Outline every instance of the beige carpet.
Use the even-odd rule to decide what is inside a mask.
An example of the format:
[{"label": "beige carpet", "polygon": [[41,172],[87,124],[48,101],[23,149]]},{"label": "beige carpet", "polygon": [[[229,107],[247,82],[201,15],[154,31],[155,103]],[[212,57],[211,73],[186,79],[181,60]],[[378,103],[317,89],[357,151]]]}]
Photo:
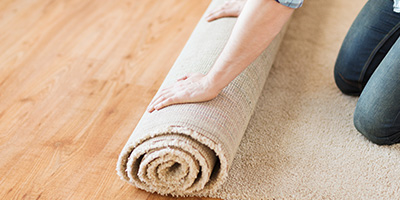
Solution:
[{"label": "beige carpet", "polygon": [[[215,191],[221,184],[225,182],[231,165],[240,143],[261,93],[284,33],[283,30],[265,51],[245,70],[220,93],[217,98],[207,102],[187,104],[173,105],[152,113],[145,113],[142,117],[121,153],[117,166],[117,170],[122,179],[138,187],[147,191],[178,196],[206,196]],[[225,18],[211,23],[207,23],[204,19],[200,21],[160,88],[175,83],[177,79],[188,73],[195,72],[207,73],[222,50],[227,41],[237,18]],[[222,0],[214,0],[208,9],[214,9],[225,1]]]},{"label": "beige carpet", "polygon": [[356,131],[352,123],[353,112],[358,98],[342,95],[334,84],[333,69],[336,57],[342,41],[353,20],[366,1],[362,0],[349,1],[345,0],[326,1],[314,0],[306,0],[303,7],[295,12],[270,73],[254,114],[234,160],[227,182],[216,196],[226,199],[390,199],[400,199],[400,145],[378,146],[367,141],[361,134]]},{"label": "beige carpet", "polygon": [[[152,156],[145,157],[140,153],[153,150],[143,150],[132,157],[133,148],[143,141],[146,134],[155,136],[147,133],[132,135],[120,158],[118,171],[123,178],[138,187],[153,192],[216,197],[228,199],[400,199],[400,145],[378,146],[369,142],[353,128],[352,118],[357,98],[342,95],[333,82],[333,66],[342,40],[355,17],[366,0],[357,0],[353,1],[341,0],[332,1],[306,0],[303,7],[296,11],[291,21],[265,85],[243,137],[239,134],[235,137],[224,137],[242,124],[229,124],[228,131],[221,134],[222,139],[202,140],[201,127],[190,127],[191,130],[198,128],[195,132],[182,131],[203,143],[207,143],[207,149],[183,136],[173,141],[184,141],[180,145],[185,146],[187,141],[189,147],[183,152],[190,152],[192,147],[196,146],[207,155],[212,154],[207,150],[210,146],[221,160],[208,159],[201,156],[183,154],[179,162],[186,163],[177,171],[170,161],[157,170],[158,162],[154,157],[155,164],[148,174],[178,174],[193,178],[193,174],[184,175],[180,172],[189,170],[191,165],[202,166],[196,170],[203,170],[204,166],[219,166],[220,170],[211,176],[211,180],[199,179],[211,182],[202,182],[197,189],[187,185],[188,193],[180,187],[191,181],[181,178],[170,180],[166,177],[149,177],[156,180],[171,181],[171,187],[163,188],[158,181],[146,180],[151,186],[141,183],[134,174],[137,160],[151,162]],[[240,114],[231,113],[232,119],[224,119],[230,122],[245,121],[254,101],[248,101],[239,106],[241,110]],[[205,104],[170,107],[164,116],[161,111],[158,115],[165,118],[171,112],[189,113]],[[180,132],[185,124],[180,124],[177,129],[165,129],[163,133]],[[179,160],[179,148],[177,153],[164,159]],[[224,182],[219,190],[212,192],[213,186],[219,186],[217,182]],[[257,92],[257,88],[248,88],[242,92]],[[227,89],[227,99],[235,98],[228,92],[234,89]],[[235,145],[240,136],[241,142],[236,152]],[[147,169],[143,169],[140,176],[145,176]],[[149,144],[146,148],[153,145],[153,141],[148,140]],[[173,69],[170,74],[179,75]],[[169,75],[168,79],[172,80],[175,76]],[[219,112],[215,112],[216,116],[222,117]],[[214,115],[209,115],[208,119],[212,120]],[[130,161],[133,167],[125,165]],[[152,124],[148,121],[147,130]],[[222,174],[229,169],[228,175]],[[247,99],[238,99],[241,103]],[[166,170],[169,166],[175,170]],[[148,116],[143,120],[151,120]],[[223,101],[218,106],[225,105]],[[175,119],[181,116],[169,117]],[[199,165],[196,160],[202,160]],[[161,192],[156,187],[161,186]],[[236,87],[243,88],[243,84]],[[205,113],[196,112],[200,115]]]}]

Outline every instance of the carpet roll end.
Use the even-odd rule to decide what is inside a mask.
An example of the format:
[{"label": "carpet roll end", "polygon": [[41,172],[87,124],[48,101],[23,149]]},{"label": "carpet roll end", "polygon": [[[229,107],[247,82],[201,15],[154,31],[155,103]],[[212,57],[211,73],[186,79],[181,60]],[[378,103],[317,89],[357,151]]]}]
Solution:
[{"label": "carpet roll end", "polygon": [[[192,196],[199,193],[208,193],[216,190],[226,178],[227,174],[226,160],[222,165],[221,160],[213,148],[218,149],[216,145],[204,138],[199,142],[195,137],[202,137],[193,131],[180,127],[170,127],[163,131],[160,131],[154,136],[126,145],[119,158],[117,169],[118,175],[124,180],[146,191],[158,193],[163,195],[184,196]],[[221,170],[221,166],[225,166],[225,170]],[[206,144],[210,144],[211,148]]]}]

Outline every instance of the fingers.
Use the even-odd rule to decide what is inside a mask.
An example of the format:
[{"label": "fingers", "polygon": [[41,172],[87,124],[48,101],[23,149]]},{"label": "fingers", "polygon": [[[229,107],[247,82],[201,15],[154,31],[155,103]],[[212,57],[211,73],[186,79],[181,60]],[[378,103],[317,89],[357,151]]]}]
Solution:
[{"label": "fingers", "polygon": [[168,88],[164,88],[166,89],[163,89],[158,92],[150,103],[148,107],[147,106],[147,111],[151,113],[152,112],[155,110],[155,105],[156,105],[161,101],[162,101],[171,96],[172,92],[169,91],[172,89]]},{"label": "fingers", "polygon": [[243,5],[245,1],[228,1],[222,5],[208,14],[205,18],[208,22],[210,22],[217,19],[225,17],[238,17],[240,13],[242,5]]},{"label": "fingers", "polygon": [[182,77],[176,80],[179,81],[186,80],[188,77],[188,75],[186,75]]},{"label": "fingers", "polygon": [[220,8],[216,10],[209,14],[206,18],[207,21],[210,22],[223,17],[227,16],[227,15],[223,8]]},{"label": "fingers", "polygon": [[206,88],[209,88],[204,86],[204,80],[205,75],[201,73],[193,73],[188,75],[187,75],[180,78],[172,85],[166,88],[159,90],[147,108],[147,111],[151,113],[156,110],[159,110],[170,105],[174,104],[194,102],[205,101],[210,99],[205,95],[209,92],[203,90]]},{"label": "fingers", "polygon": [[176,101],[175,99],[177,98],[171,97],[167,98],[163,99],[165,100],[159,102],[159,103],[154,106],[155,111],[156,110],[159,110],[165,107],[173,104],[177,102]]},{"label": "fingers", "polygon": [[169,93],[168,93],[159,97],[159,98],[148,107],[147,111],[151,113],[156,110],[159,110],[170,105],[177,103],[177,96],[173,95],[175,94],[171,92]]},{"label": "fingers", "polygon": [[194,76],[198,76],[197,75],[202,73],[191,73],[189,74],[188,74],[184,76],[182,76],[182,77],[177,79],[177,82],[185,80],[188,80],[194,77]]},{"label": "fingers", "polygon": [[149,105],[148,110],[150,113],[154,111],[154,110],[158,110],[157,107],[160,103],[165,101],[170,98],[174,96],[174,93],[172,92],[167,92],[162,94],[161,94]]},{"label": "fingers", "polygon": [[[162,102],[167,100],[167,98],[169,98],[174,95],[173,88],[182,84],[180,83],[176,83],[175,85],[171,86],[170,86],[159,91],[157,93],[147,108],[147,111],[151,113],[152,112],[157,109],[155,107]],[[177,79],[177,82],[184,81],[188,79],[193,75],[191,74],[187,74],[189,75],[182,76],[182,77]],[[166,105],[162,106],[165,107]]]},{"label": "fingers", "polygon": [[194,77],[200,76],[198,75],[204,76],[204,74],[200,73],[196,72],[198,73],[190,73],[186,75],[181,77],[182,78],[177,79],[177,82],[184,80],[188,80],[188,81]]}]

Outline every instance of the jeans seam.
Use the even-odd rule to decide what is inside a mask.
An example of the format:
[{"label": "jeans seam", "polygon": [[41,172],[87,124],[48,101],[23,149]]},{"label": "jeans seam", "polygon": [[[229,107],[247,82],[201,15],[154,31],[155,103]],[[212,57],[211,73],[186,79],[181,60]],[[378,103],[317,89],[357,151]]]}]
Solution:
[{"label": "jeans seam", "polygon": [[359,79],[360,87],[361,87],[362,87],[365,76],[365,74],[372,61],[372,60],[375,56],[379,49],[381,49],[384,43],[400,28],[400,23],[398,24],[391,29],[386,35],[378,44],[374,49],[368,58],[362,69]]},{"label": "jeans seam", "polygon": [[[359,85],[362,85],[358,82],[353,82],[346,79],[344,77],[341,72],[338,72],[338,74],[341,80],[348,84],[348,85],[353,86],[358,88],[362,87]],[[361,92],[348,93],[351,95],[358,95],[362,92],[360,91]]]}]

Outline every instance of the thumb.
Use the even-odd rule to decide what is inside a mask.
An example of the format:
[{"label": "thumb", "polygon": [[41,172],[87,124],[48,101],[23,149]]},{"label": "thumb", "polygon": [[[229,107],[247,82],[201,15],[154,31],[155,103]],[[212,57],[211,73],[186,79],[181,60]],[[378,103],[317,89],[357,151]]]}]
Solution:
[{"label": "thumb", "polygon": [[190,76],[187,75],[186,75],[182,76],[182,77],[177,79],[177,81],[187,80],[186,79]]}]

